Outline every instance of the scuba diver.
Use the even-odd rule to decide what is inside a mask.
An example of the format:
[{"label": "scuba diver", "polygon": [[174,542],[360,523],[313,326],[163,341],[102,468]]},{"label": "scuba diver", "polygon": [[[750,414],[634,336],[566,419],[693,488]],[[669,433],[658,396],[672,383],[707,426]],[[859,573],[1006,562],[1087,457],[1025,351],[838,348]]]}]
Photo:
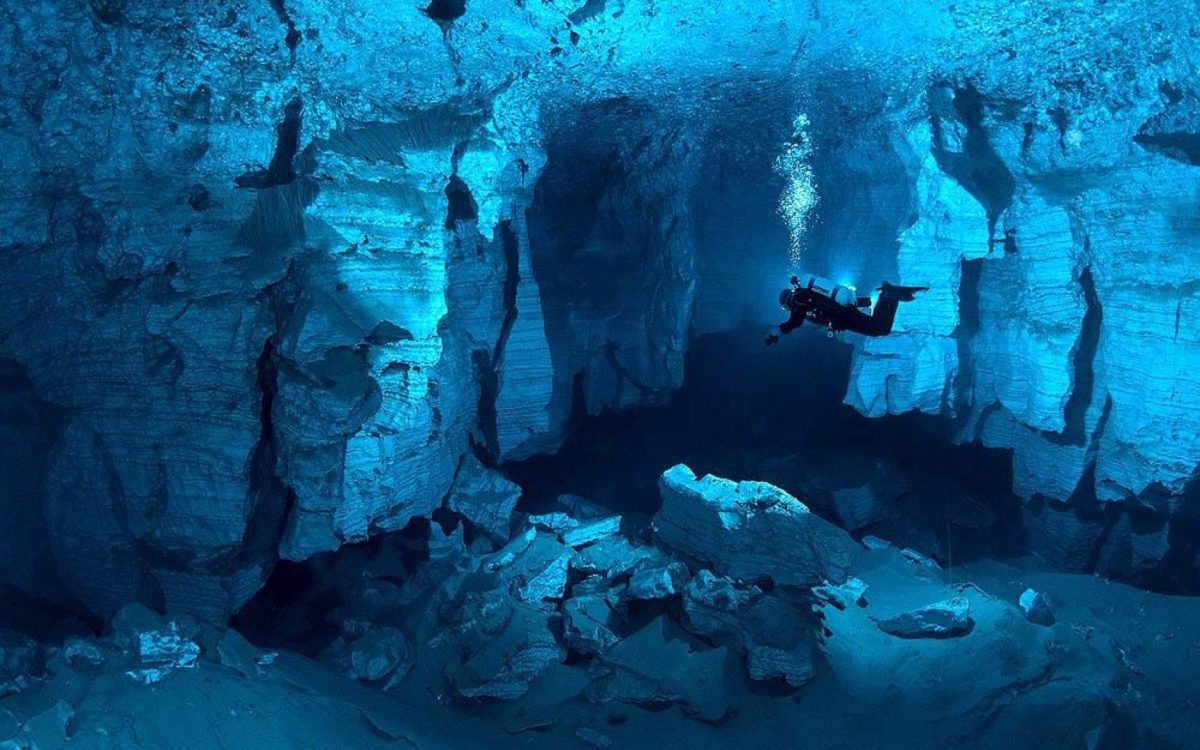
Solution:
[{"label": "scuba diver", "polygon": [[846,330],[874,337],[887,336],[892,330],[899,302],[915,300],[915,294],[929,288],[896,286],[885,282],[878,288],[880,295],[870,314],[863,312],[863,308],[871,307],[871,297],[857,296],[852,289],[842,285],[834,285],[813,275],[806,275],[803,280],[796,276],[791,277],[791,287],[781,291],[779,301],[782,308],[789,311],[789,317],[766,337],[765,344],[771,347],[780,337],[801,326],[806,319],[827,329],[827,336],[832,337],[838,332]]}]

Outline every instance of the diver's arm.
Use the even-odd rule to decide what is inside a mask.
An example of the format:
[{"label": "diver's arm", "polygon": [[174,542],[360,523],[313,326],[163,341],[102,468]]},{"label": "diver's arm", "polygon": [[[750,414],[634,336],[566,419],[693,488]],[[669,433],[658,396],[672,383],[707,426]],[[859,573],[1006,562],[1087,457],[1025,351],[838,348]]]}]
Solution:
[{"label": "diver's arm", "polygon": [[778,342],[780,337],[789,333],[802,325],[806,316],[807,308],[793,308],[788,319],[782,322],[769,332],[765,340],[765,345],[770,346]]}]

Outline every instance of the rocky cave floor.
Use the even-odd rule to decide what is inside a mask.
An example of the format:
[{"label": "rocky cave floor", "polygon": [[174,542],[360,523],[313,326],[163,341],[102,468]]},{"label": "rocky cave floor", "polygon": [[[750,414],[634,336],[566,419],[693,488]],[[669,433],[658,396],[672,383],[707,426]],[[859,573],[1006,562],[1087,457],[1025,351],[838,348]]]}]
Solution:
[{"label": "rocky cave floor", "polygon": [[[694,377],[666,411],[628,414],[577,426],[580,437],[554,458],[501,468],[521,486],[474,461],[459,467],[461,481],[431,523],[425,522],[301,563],[281,563],[268,586],[225,627],[127,606],[108,625],[39,609],[33,602],[7,608],[0,657],[0,748],[668,747],[990,747],[1139,748],[1199,746],[1200,599],[1151,592],[1091,574],[1057,572],[1020,549],[1001,498],[989,496],[991,457],[928,447],[907,456],[891,429],[917,436],[911,423],[871,420],[874,432],[856,433],[844,407],[812,408],[801,419],[774,379],[789,378],[795,399],[820,404],[834,380],[821,370],[784,369],[817,351],[836,370],[841,349],[815,337],[783,354],[743,353],[747,386],[717,406],[721,378]],[[681,456],[712,474],[770,478],[812,505],[812,512],[772,484],[697,478],[682,465],[662,472],[662,461]],[[713,372],[702,360],[736,351],[729,340],[696,347],[692,372]],[[918,510],[932,505],[923,488],[942,497],[946,534]],[[686,426],[703,411],[711,424],[704,437]],[[801,448],[790,458],[769,455],[778,443]]]},{"label": "rocky cave floor", "polygon": [[[478,747],[792,747],[800,737],[806,747],[1196,747],[1196,671],[1200,664],[1200,602],[1150,593],[1090,576],[1048,573],[1025,561],[966,565],[949,574],[890,547],[865,552],[848,572],[867,586],[864,607],[848,601],[820,605],[829,634],[818,647],[788,631],[796,621],[746,615],[718,646],[696,628],[697,582],[714,582],[701,568],[689,569],[690,583],[660,601],[635,597],[664,594],[676,578],[609,584],[628,576],[607,552],[634,543],[602,524],[605,535],[587,545],[562,544],[562,536],[532,527],[499,552],[477,557],[460,550],[404,576],[388,542],[368,554],[347,555],[337,570],[351,597],[325,614],[340,633],[315,660],[288,649],[254,646],[237,633],[130,609],[122,613],[109,636],[78,638],[28,650],[8,640],[4,653],[9,680],[0,710],[5,747],[473,748]],[[907,639],[884,633],[876,620],[947,599],[967,601],[974,627],[956,638]],[[565,603],[544,603],[529,594],[531,587],[561,586],[567,575],[532,574],[531,568],[567,556],[571,579],[593,553],[611,567],[598,603],[583,580],[570,585]],[[1016,601],[1027,587],[1052,600],[1054,625],[1029,622]],[[760,683],[748,679],[747,661],[772,676]],[[785,612],[796,603],[783,596],[764,611]],[[611,631],[591,619],[599,609],[607,616]],[[576,627],[561,632],[567,611]],[[323,611],[318,598],[302,609]],[[663,554],[647,546],[648,559]]]}]

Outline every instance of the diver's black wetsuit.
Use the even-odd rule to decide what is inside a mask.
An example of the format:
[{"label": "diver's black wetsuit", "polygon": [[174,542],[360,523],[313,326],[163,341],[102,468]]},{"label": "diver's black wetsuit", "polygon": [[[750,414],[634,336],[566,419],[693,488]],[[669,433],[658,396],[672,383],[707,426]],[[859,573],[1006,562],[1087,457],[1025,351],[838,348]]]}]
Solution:
[{"label": "diver's black wetsuit", "polygon": [[913,300],[916,292],[924,291],[927,287],[907,287],[895,286],[885,282],[879,289],[880,295],[870,315],[860,309],[871,305],[868,297],[858,297],[852,305],[837,302],[827,295],[813,289],[793,284],[795,288],[783,290],[780,295],[780,305],[789,311],[789,317],[767,336],[766,345],[774,344],[781,335],[786,335],[802,325],[806,319],[827,328],[831,333],[846,330],[874,337],[886,336],[892,331],[895,318],[900,302]]}]

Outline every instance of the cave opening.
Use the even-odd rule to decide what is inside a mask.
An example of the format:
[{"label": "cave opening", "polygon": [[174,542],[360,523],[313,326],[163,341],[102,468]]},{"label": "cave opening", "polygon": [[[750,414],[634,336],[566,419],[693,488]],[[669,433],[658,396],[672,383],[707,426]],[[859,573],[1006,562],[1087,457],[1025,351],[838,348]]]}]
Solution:
[{"label": "cave opening", "polygon": [[[661,136],[677,118],[647,103],[615,99],[557,119],[548,142],[548,159],[528,214],[533,267],[546,313],[546,333],[558,367],[573,374],[559,384],[561,401],[575,399],[564,443],[552,453],[504,463],[498,468],[525,490],[519,509],[534,514],[551,510],[562,495],[579,495],[614,511],[649,517],[659,508],[658,478],[666,468],[683,461],[699,474],[770,481],[803,498],[817,511],[862,536],[875,534],[941,559],[1020,555],[1027,550],[1019,499],[1012,494],[1012,453],[971,443],[959,445],[953,415],[907,414],[868,419],[844,403],[852,353],[849,340],[831,341],[806,327],[773,350],[762,347],[763,333],[778,319],[777,294],[789,272],[789,230],[778,208],[786,177],[775,168],[780,147],[794,137],[789,100],[782,96],[755,109],[754,116],[717,117],[695,152],[676,147],[687,135]],[[866,284],[897,280],[897,234],[914,222],[912,157],[891,141],[883,118],[864,117],[849,134],[843,121],[814,120],[814,183],[820,196],[805,237],[804,269]],[[696,279],[687,328],[680,340],[656,293],[682,276]],[[869,508],[838,508],[834,497],[869,483],[879,505]],[[603,383],[633,380],[640,397],[630,404],[627,391],[605,400]],[[656,370],[665,347],[679,362]],[[685,196],[662,190],[664,181],[689,189]],[[597,346],[604,356],[580,357],[580,347]],[[967,330],[979,322],[967,309],[962,323]],[[637,350],[638,339],[650,339],[649,351]],[[685,221],[688,237],[670,233]],[[662,369],[673,370],[678,378],[661,377]]]},{"label": "cave opening", "polygon": [[530,513],[550,512],[563,495],[581,496],[617,512],[650,517],[660,504],[658,480],[663,471],[682,461],[696,471],[739,480],[765,480],[786,489],[838,524],[848,521],[829,495],[874,479],[887,505],[852,520],[857,536],[877,535],[942,560],[979,558],[1016,556],[1026,551],[1020,501],[1012,493],[1011,454],[1005,450],[953,443],[954,425],[948,417],[912,413],[881,418],[866,418],[843,402],[852,347],[814,331],[801,331],[776,349],[763,348],[760,328],[741,325],[734,330],[697,337],[688,352],[683,383],[666,404],[578,416],[559,451],[501,465],[500,470],[524,489],[518,509]]}]

